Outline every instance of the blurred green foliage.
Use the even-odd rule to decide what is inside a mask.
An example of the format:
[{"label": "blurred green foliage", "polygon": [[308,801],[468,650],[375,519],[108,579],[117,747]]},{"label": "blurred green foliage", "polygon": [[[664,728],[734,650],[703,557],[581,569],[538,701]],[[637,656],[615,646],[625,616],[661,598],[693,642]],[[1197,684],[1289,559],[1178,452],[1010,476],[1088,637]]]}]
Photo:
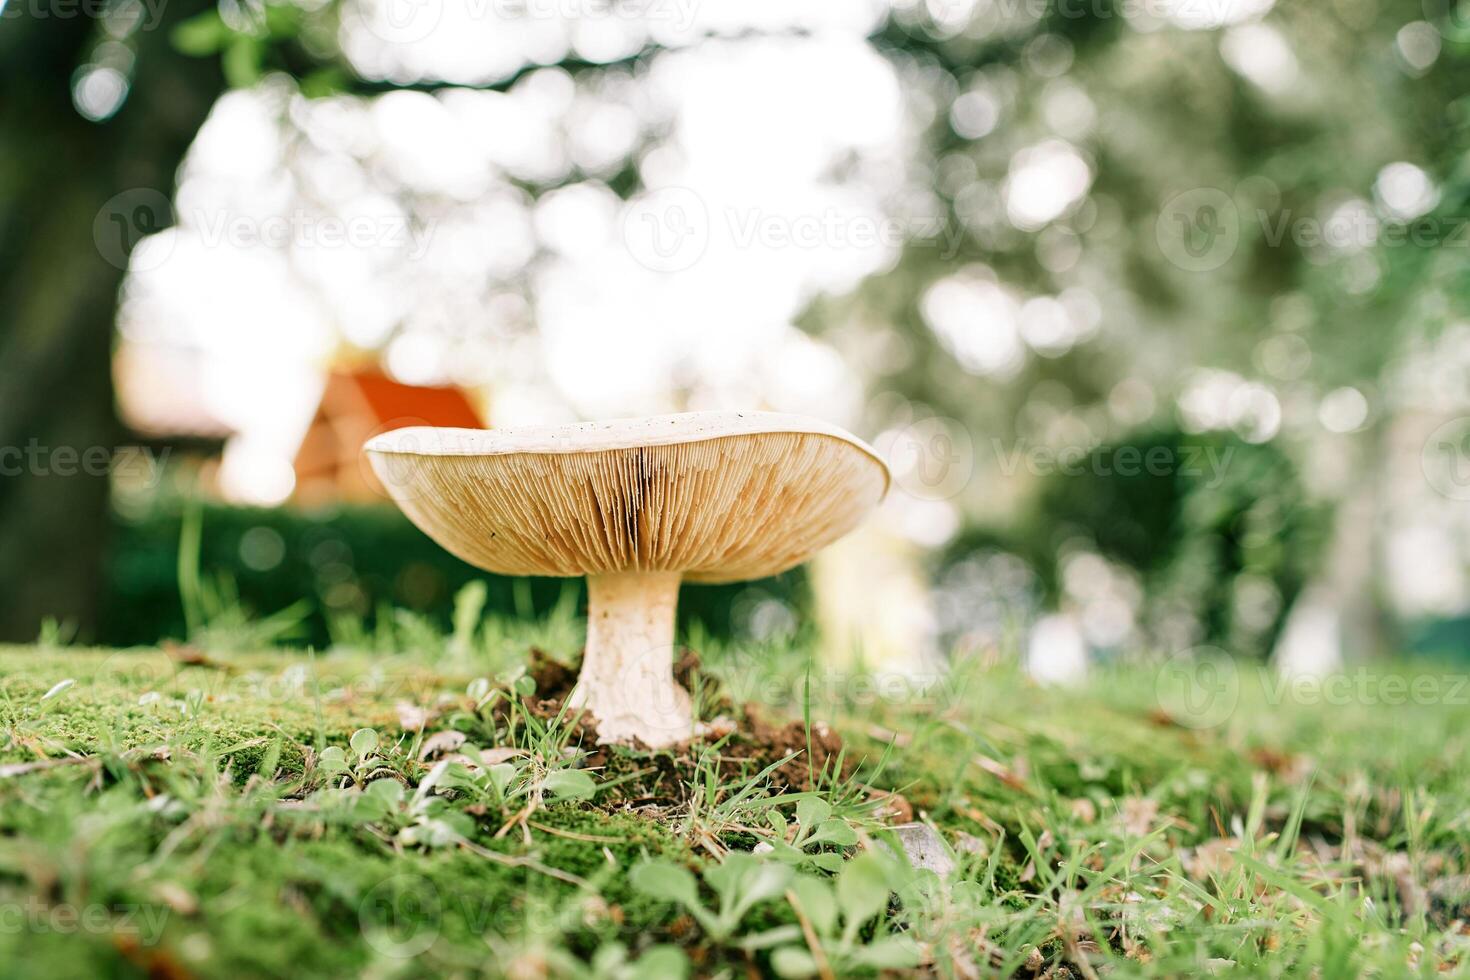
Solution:
[{"label": "blurred green foliage", "polygon": [[976,527],[961,535],[947,548],[941,565],[948,566],[982,550],[1001,548],[1022,557],[1036,574],[1037,587],[1045,606],[1065,605],[1067,558],[1093,553],[1123,569],[1140,587],[1142,620],[1152,637],[1180,647],[1206,643],[1247,655],[1266,655],[1290,607],[1321,560],[1328,533],[1328,509],[1307,494],[1290,457],[1272,444],[1253,444],[1226,432],[1200,435],[1165,429],[1132,433],[1119,442],[1095,447],[1067,472],[1054,472],[1041,480],[1020,521],[1008,528]]},{"label": "blurred green foliage", "polygon": [[[398,510],[384,506],[345,506],[313,511],[291,508],[252,508],[204,503],[198,551],[200,577],[209,582],[226,582],[243,610],[264,617],[307,599],[311,609],[293,642],[323,648],[333,641],[329,624],[334,617],[355,617],[370,630],[376,619],[396,608],[419,613],[447,630],[453,610],[452,598],[470,581],[483,580],[489,585],[483,612],[537,618],[552,609],[568,589],[575,591],[579,608],[585,608],[582,579],[512,578],[483,572],[455,558],[412,525]],[[107,586],[95,641],[118,646],[153,644],[164,638],[183,639],[189,635],[179,575],[185,506],[177,497],[116,518],[106,573]],[[678,609],[682,630],[698,622],[709,636],[728,637],[736,628],[741,605],[734,600],[748,589],[799,607],[807,603],[806,579],[800,569],[760,582],[685,588]]]}]

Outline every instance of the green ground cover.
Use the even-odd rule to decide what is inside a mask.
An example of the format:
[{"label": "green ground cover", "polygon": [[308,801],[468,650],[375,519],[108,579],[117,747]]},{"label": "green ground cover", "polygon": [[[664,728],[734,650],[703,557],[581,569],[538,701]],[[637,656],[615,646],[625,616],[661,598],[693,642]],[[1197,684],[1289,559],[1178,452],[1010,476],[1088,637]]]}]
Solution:
[{"label": "green ground cover", "polygon": [[[711,733],[686,750],[658,754],[596,747],[555,698],[570,675],[528,650],[574,651],[578,625],[567,616],[526,626],[462,620],[454,636],[418,637],[412,652],[240,652],[229,645],[117,651],[37,647],[0,649],[0,976],[470,976],[875,975],[886,969],[954,976],[1434,976],[1470,974],[1470,696],[1462,673],[1432,665],[1361,671],[1326,686],[1287,687],[1253,669],[1179,663],[1105,668],[1080,688],[1041,688],[1011,670],[967,658],[925,684],[813,668],[801,641],[744,651],[706,642],[694,681]],[[934,828],[955,868],[945,875],[912,867],[892,826],[912,820]]]}]

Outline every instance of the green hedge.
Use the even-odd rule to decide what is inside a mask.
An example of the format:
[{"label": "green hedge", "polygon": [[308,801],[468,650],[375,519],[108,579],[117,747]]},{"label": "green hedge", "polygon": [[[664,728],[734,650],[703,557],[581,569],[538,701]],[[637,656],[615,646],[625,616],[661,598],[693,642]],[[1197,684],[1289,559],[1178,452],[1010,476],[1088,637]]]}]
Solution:
[{"label": "green hedge", "polygon": [[[370,626],[383,603],[427,614],[448,628],[453,595],[470,580],[483,579],[490,585],[487,612],[520,614],[513,579],[483,572],[448,554],[394,509],[384,506],[344,506],[321,510],[243,508],[203,502],[200,567],[205,578],[224,574],[235,582],[243,606],[263,616],[307,598],[313,606],[302,642],[322,647],[329,643],[328,614],[356,613]],[[185,503],[172,500],[151,505],[138,514],[118,514],[111,541],[97,642],[108,645],[150,644],[187,634],[178,583],[178,551]],[[804,574],[798,569],[774,578],[725,586],[691,586],[682,590],[679,614],[683,628],[698,620],[713,637],[728,637],[735,628],[732,612],[735,598],[750,587],[802,610],[809,606]],[[580,579],[526,578],[519,604],[538,615],[550,609],[568,588],[583,591]]]}]

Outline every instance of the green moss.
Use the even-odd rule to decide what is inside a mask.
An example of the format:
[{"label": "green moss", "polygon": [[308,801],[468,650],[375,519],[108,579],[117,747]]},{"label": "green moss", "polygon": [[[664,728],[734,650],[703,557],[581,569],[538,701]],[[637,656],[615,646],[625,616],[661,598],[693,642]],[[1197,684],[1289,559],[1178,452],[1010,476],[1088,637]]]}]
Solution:
[{"label": "green moss", "polygon": [[[321,783],[308,763],[320,745],[345,746],[356,728],[375,727],[395,771],[411,788],[429,767],[412,756],[399,705],[449,707],[430,728],[448,728],[470,677],[494,672],[476,662],[267,653],[180,661],[155,651],[0,651],[0,764],[31,766],[0,776],[0,916],[22,914],[17,926],[0,920],[0,976],[470,975],[494,972],[516,956],[589,958],[612,942],[637,954],[655,942],[679,945],[704,974],[747,969],[740,938],[796,921],[782,897],[752,907],[739,937],[716,944],[675,903],[634,890],[628,872],[646,855],[661,855],[698,871],[711,859],[670,832],[691,815],[661,795],[662,810],[639,798],[650,787],[630,782],[587,804],[550,803],[498,837],[507,813],[474,810],[473,848],[405,846],[351,810],[320,810],[303,796]],[[916,712],[896,704],[833,711],[830,723],[850,736],[849,752],[870,762],[830,795],[850,801],[865,783],[900,792],[953,843],[968,833],[996,856],[964,855],[964,878],[982,885],[934,920],[895,903],[887,928],[952,930],[921,937],[942,945],[978,932],[1019,964],[1034,946],[1049,967],[1072,969],[1055,927],[1080,894],[1101,920],[1144,916],[1130,934],[1147,945],[1149,970],[1165,976],[1198,972],[1206,958],[1235,959],[1251,972],[1308,972],[1317,965],[1389,975],[1412,943],[1451,950],[1439,903],[1426,920],[1405,914],[1399,879],[1378,867],[1320,862],[1350,826],[1375,849],[1402,855],[1426,886],[1466,873],[1469,742],[1458,705],[1282,705],[1256,677],[1243,676],[1239,706],[1219,727],[1193,730],[1159,717],[1147,673],[1100,674],[1085,692],[1044,689],[997,670],[950,703]],[[1267,870],[1220,880],[1188,880],[1187,850],[1243,826],[1253,811],[1260,816],[1258,852],[1273,855]],[[1373,920],[1351,911],[1305,918],[1296,903],[1273,904],[1296,880],[1352,911],[1373,895]],[[615,751],[601,778],[639,770],[651,759]],[[757,837],[738,823],[716,828],[726,845],[751,846]],[[896,746],[881,774],[870,768],[886,741],[895,732]],[[1310,858],[1298,858],[1297,833],[1312,839]],[[663,780],[688,779],[686,769],[668,765]],[[1200,895],[1221,903],[1205,917]],[[1157,836],[1139,850],[1143,829]]]}]

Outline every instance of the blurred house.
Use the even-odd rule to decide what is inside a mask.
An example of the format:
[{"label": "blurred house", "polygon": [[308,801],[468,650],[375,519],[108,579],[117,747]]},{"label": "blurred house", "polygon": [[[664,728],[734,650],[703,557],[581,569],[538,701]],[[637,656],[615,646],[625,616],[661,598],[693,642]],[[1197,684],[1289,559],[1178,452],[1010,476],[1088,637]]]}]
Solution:
[{"label": "blurred house", "polygon": [[331,372],[316,410],[294,458],[295,500],[308,505],[339,501],[370,501],[386,499],[386,493],[362,457],[361,447],[373,435],[399,428],[422,425],[469,428],[483,428],[483,421],[469,393],[457,387],[433,387],[409,385],[395,381],[373,368]]},{"label": "blurred house", "polygon": [[126,445],[115,455],[112,467],[115,487],[121,491],[156,488],[164,466],[184,483],[213,493],[216,488],[221,452],[235,430],[212,409],[203,379],[203,353],[196,349],[125,341],[118,347],[113,360],[113,374],[118,410]]}]

